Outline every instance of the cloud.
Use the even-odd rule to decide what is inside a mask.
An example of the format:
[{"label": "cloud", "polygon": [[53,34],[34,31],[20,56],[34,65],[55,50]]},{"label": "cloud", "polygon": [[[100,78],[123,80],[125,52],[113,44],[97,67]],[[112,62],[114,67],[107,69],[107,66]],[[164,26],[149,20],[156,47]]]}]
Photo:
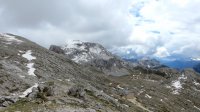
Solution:
[{"label": "cloud", "polygon": [[15,1],[11,0],[0,0],[0,32],[8,32],[24,36],[46,47],[47,47],[51,44],[57,44],[59,45],[64,44],[64,40],[77,40],[97,42],[103,45],[114,52],[123,56],[142,56],[165,57],[174,55],[197,58],[200,57],[200,33],[199,35],[200,27],[200,14],[196,13],[199,9],[200,0],[124,0],[73,0],[34,0],[30,1],[24,0],[19,0]]},{"label": "cloud", "polygon": [[170,56],[170,55],[167,50],[166,48],[162,47],[159,48],[158,47],[155,54],[154,54],[156,57],[163,58]]},{"label": "cloud", "polygon": [[0,29],[3,32],[9,32],[21,35],[27,37],[32,40],[39,43],[44,46],[48,46],[54,43],[61,44],[64,40],[75,39],[79,39],[84,41],[88,41],[99,42],[109,48],[112,47],[110,43],[112,41],[115,46],[119,46],[126,45],[128,40],[127,38],[131,32],[132,26],[129,22],[129,17],[126,15],[129,15],[130,0],[125,1],[117,0],[99,0],[95,1],[91,0],[58,0],[60,1],[54,0],[32,0],[34,1],[20,0],[16,1],[10,0],[0,0],[0,12],[1,12]]},{"label": "cloud", "polygon": [[199,9],[198,5],[200,2],[199,0],[193,0],[195,1],[187,0],[149,0],[138,1],[140,0],[133,2],[133,8],[136,8],[142,4],[142,7],[138,10],[137,15],[133,14],[132,19],[135,23],[131,35],[128,39],[136,46],[147,46],[142,50],[147,52],[145,54],[141,53],[141,55],[145,55],[157,57],[166,57],[172,55],[181,55],[187,57],[200,57],[200,48],[198,43],[200,42],[200,35],[198,32],[200,29],[200,14],[194,13]]}]

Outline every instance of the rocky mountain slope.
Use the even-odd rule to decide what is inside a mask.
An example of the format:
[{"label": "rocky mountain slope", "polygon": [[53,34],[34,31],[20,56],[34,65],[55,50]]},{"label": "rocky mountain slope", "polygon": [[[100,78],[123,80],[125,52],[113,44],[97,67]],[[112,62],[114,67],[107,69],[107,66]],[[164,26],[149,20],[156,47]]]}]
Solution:
[{"label": "rocky mountain slope", "polygon": [[[1,82],[0,89],[0,103],[1,111],[12,112],[16,111],[29,112],[47,111],[50,112],[64,112],[68,111],[73,112],[77,111],[84,112],[107,111],[120,111],[124,110],[127,111],[129,110],[125,105],[127,104],[124,102],[117,102],[115,98],[101,91],[109,89],[109,86],[104,86],[112,82],[102,73],[86,69],[70,60],[66,59],[64,55],[60,55],[50,51],[24,38],[17,36],[9,34],[0,34],[0,84]],[[134,108],[135,111],[140,108]]]},{"label": "rocky mountain slope", "polygon": [[[95,66],[86,65],[81,63],[85,61],[75,62],[74,58],[66,57],[66,51],[64,52],[60,47],[54,46],[50,48],[53,52],[46,49],[22,37],[10,34],[1,34],[0,37],[0,102],[0,112],[77,112],[181,112],[200,112],[200,78],[197,73],[190,69],[180,72],[170,68],[164,67],[157,69],[145,68],[138,66],[128,68],[128,66],[122,66],[128,70],[129,74],[125,75],[108,75],[103,69],[99,69]],[[102,59],[107,59],[113,56],[113,55],[109,53],[107,54],[101,54],[106,57]]]},{"label": "rocky mountain slope", "polygon": [[50,50],[58,53],[65,54],[66,57],[72,60],[77,63],[87,66],[91,66],[96,68],[99,70],[104,72],[105,74],[117,76],[126,75],[130,74],[131,70],[130,68],[134,67],[135,65],[122,60],[122,59],[113,54],[108,51],[101,45],[96,43],[84,42],[77,40],[73,40],[75,41],[70,41],[66,43],[66,45],[61,47],[53,45],[50,48]]},{"label": "rocky mountain slope", "polygon": [[124,60],[134,63],[138,66],[145,68],[154,69],[162,68],[163,67],[168,67],[164,65],[159,62],[158,60],[149,58],[147,57],[143,57],[145,58],[135,59],[124,59]]}]

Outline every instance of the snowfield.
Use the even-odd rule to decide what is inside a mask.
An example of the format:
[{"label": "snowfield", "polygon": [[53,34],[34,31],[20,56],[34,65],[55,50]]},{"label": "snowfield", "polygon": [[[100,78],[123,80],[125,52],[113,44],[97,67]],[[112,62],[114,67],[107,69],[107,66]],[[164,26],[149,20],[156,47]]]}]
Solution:
[{"label": "snowfield", "polygon": [[28,69],[29,67],[28,74],[32,76],[36,76],[34,73],[36,69],[32,66],[34,66],[34,63],[28,63],[27,66]]},{"label": "snowfield", "polygon": [[38,87],[38,83],[34,83],[36,84],[34,85],[26,90],[26,91],[23,92],[23,95],[18,96],[22,98],[23,98],[27,96],[27,95],[31,93],[33,88],[37,88]]},{"label": "snowfield", "polygon": [[7,44],[12,44],[12,42],[16,42],[19,43],[23,42],[23,41],[16,38],[14,37],[16,36],[12,36],[8,34],[4,33],[0,33],[0,38],[1,38],[8,42]]},{"label": "snowfield", "polygon": [[30,61],[35,59],[37,58],[31,55],[33,53],[31,52],[33,51],[29,50],[24,54],[21,56],[23,57]]},{"label": "snowfield", "polygon": [[179,92],[182,88],[182,83],[181,82],[182,80],[186,80],[188,78],[183,74],[178,78],[179,79],[172,82],[172,87],[174,87],[173,90],[175,90],[171,93],[175,94],[179,94]]},{"label": "snowfield", "polygon": [[25,58],[30,62],[27,64],[28,71],[28,75],[35,76],[36,76],[34,73],[36,69],[34,67],[34,63],[31,62],[31,61],[36,59],[36,57],[32,56],[32,52],[33,51],[29,50],[24,54],[21,56]]}]

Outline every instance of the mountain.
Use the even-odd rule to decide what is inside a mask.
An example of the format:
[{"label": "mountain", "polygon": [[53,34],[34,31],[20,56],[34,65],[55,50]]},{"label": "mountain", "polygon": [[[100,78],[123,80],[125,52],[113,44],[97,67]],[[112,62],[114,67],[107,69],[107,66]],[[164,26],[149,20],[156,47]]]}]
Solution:
[{"label": "mountain", "polygon": [[156,69],[164,67],[168,67],[164,65],[159,62],[158,60],[149,58],[148,57],[144,57],[142,58],[137,59],[133,58],[129,58],[129,59],[124,58],[124,60],[134,63],[138,66],[140,66],[144,68],[152,69]]},{"label": "mountain", "polygon": [[[129,67],[125,64],[121,67],[127,70],[129,74],[121,74],[118,71],[119,76],[114,74],[110,75],[105,72],[107,68],[102,65],[104,69],[98,69],[97,65],[91,66],[92,61],[98,59],[108,60],[108,54],[110,59],[114,58],[114,62],[121,61],[125,63],[128,63],[113,55],[108,52],[107,55],[105,52],[100,55],[96,53],[90,55],[97,56],[92,58],[84,58],[88,61],[80,61],[74,60],[74,57],[82,57],[81,53],[77,52],[70,57],[66,55],[68,50],[74,52],[74,49],[64,49],[67,47],[52,46],[49,48],[55,52],[53,52],[34,43],[22,37],[10,34],[0,34],[0,104],[0,112],[178,112],[182,111],[189,112],[196,112],[200,111],[200,94],[199,96],[200,88],[200,77],[196,72],[190,69],[186,69],[181,72],[168,67],[155,68],[145,68],[137,65]],[[84,52],[87,53],[92,51],[86,49]],[[112,68],[112,64],[108,66]],[[99,53],[103,52],[101,49]],[[121,69],[117,67],[114,69]]]},{"label": "mountain", "polygon": [[[73,112],[77,111],[82,112],[108,111],[115,112],[125,110],[123,111],[128,111],[132,109],[136,111],[140,108],[135,106],[134,105],[129,110],[126,106],[126,102],[120,100],[120,102],[116,101],[117,97],[115,98],[102,91],[110,90],[109,83],[115,83],[102,73],[85,68],[68,59],[63,55],[58,54],[50,51],[22,37],[10,34],[0,34],[0,78],[0,111],[5,112],[14,112],[18,111],[25,112],[42,112],[46,111],[51,112],[67,112],[65,111]],[[117,95],[118,92],[112,94]]]},{"label": "mountain", "polygon": [[165,60],[160,60],[161,63],[175,69],[179,70],[183,70],[187,68],[189,68],[193,69],[197,72],[200,73],[200,61],[196,59],[181,59],[171,60],[167,60],[163,59]]},{"label": "mountain", "polygon": [[186,68],[192,68],[199,63],[200,63],[199,61],[187,59],[179,59],[181,60],[177,59],[179,60],[160,60],[161,63],[173,68],[175,68],[181,70],[185,69]]},{"label": "mountain", "polygon": [[92,66],[105,73],[105,74],[118,76],[130,74],[131,70],[130,68],[134,67],[136,65],[127,62],[123,60],[117,56],[108,51],[101,45],[96,43],[84,42],[77,40],[73,40],[75,41],[68,41],[66,45],[61,47],[57,46],[54,45],[50,46],[50,50],[57,52],[58,52],[57,48],[63,54],[64,51],[65,56],[70,59],[77,63],[81,64],[85,66]]}]

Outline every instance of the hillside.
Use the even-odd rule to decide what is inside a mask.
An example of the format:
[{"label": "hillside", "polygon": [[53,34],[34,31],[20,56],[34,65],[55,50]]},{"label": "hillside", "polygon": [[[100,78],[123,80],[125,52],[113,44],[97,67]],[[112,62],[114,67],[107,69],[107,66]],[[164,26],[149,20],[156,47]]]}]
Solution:
[{"label": "hillside", "polygon": [[[62,47],[55,46],[50,50],[54,49],[53,52],[34,43],[22,37],[10,34],[1,34],[0,37],[0,97],[0,111],[5,112],[14,112],[18,111],[25,112],[42,112],[46,111],[51,112],[117,112],[166,112],[177,112],[181,111],[190,112],[188,111],[196,112],[200,111],[200,94],[199,96],[200,88],[200,78],[197,73],[192,70],[188,69],[181,72],[167,67],[157,68],[159,69],[145,68],[140,66],[134,65],[129,66],[128,62],[124,61],[108,52],[106,54],[96,55],[100,53],[93,54],[93,59],[108,60],[110,63],[110,58],[114,58],[114,63],[119,62],[115,68],[114,64],[106,63],[102,65],[102,69],[98,69],[99,63],[91,63],[86,63],[83,61],[76,61],[81,58],[73,58],[85,53],[79,50],[80,47],[75,46],[78,51],[74,51],[74,46],[70,47],[71,51],[67,48],[63,49]],[[120,63],[128,63],[121,67],[128,71],[128,74],[121,73]],[[113,68],[117,70],[117,75],[112,72]],[[84,52],[92,51],[86,49]],[[72,57],[68,56],[73,53]],[[92,59],[88,57],[84,59]],[[94,44],[86,43],[90,45]]]}]

